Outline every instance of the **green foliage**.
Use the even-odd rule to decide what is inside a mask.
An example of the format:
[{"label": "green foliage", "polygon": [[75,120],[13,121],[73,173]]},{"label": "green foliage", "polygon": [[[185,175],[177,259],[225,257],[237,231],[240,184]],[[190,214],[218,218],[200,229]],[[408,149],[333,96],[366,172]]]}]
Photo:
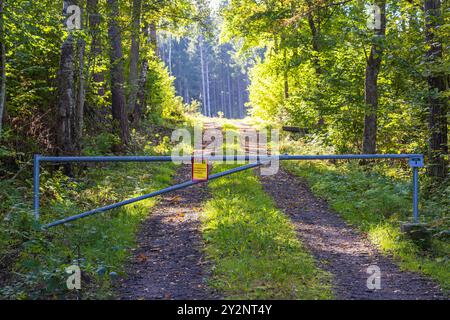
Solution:
[{"label": "green foliage", "polygon": [[[334,6],[332,1],[266,1],[262,3],[246,1],[232,1],[222,11],[224,21],[223,38],[240,44],[241,54],[255,57],[255,64],[250,72],[251,83],[249,87],[251,114],[271,123],[307,127],[309,131],[321,135],[325,144],[334,146],[338,153],[360,152],[364,122],[364,79],[366,63],[373,37],[366,24],[367,16],[363,2],[353,2]],[[379,97],[377,150],[381,153],[399,152],[426,153],[428,130],[426,120],[428,88],[425,75],[432,68],[437,68],[440,74],[447,64],[448,55],[444,53],[443,59],[431,66],[425,60],[426,48],[424,44],[424,17],[413,3],[394,1],[388,5],[386,39],[380,42],[384,49],[383,60],[378,78],[378,93]],[[435,33],[444,44],[448,42],[448,28],[442,27]],[[448,22],[448,11],[444,7],[442,20]],[[313,36],[313,29],[318,32]]]},{"label": "green foliage", "polygon": [[147,117],[152,123],[161,124],[165,121],[175,123],[184,120],[184,114],[185,110],[182,102],[182,98],[176,95],[175,89],[173,85],[174,78],[170,76],[166,66],[160,60],[153,59],[149,64],[149,70],[147,88],[147,92],[149,93],[148,102],[148,107],[145,112]]},{"label": "green foliage", "polygon": [[[33,230],[29,204],[20,204],[21,195],[8,188],[8,198],[15,202],[11,208],[9,203],[2,202],[2,211],[10,207],[6,217],[8,223],[0,228],[1,260],[7,261],[20,251],[19,256],[11,267],[15,275],[0,292],[4,298],[69,298],[75,294],[67,290],[65,284],[66,279],[65,268],[72,264],[79,264],[83,274],[81,295],[85,298],[104,298],[111,297],[111,287],[113,280],[108,275],[111,271],[123,275],[125,261],[129,255],[129,250],[134,244],[136,229],[155,203],[155,199],[150,199],[45,231]],[[91,168],[75,181],[61,174],[44,172],[42,183],[42,201],[41,222],[44,223],[94,208],[136,196],[167,186],[170,182],[174,169],[173,165],[148,165],[140,164],[116,164],[101,168]],[[106,275],[99,271],[106,270]]]}]

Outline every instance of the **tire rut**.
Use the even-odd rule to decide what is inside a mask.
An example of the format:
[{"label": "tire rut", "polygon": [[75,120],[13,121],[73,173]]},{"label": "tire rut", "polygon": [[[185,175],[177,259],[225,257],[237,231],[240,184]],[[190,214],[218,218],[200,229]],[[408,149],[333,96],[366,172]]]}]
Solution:
[{"label": "tire rut", "polygon": [[[366,237],[347,224],[343,219],[329,209],[326,202],[314,196],[307,185],[298,177],[280,168],[278,175],[268,176],[261,176],[260,179],[266,192],[273,198],[278,207],[290,217],[300,238],[307,249],[311,251],[321,268],[333,274],[335,295],[339,299],[380,299],[385,300],[446,299],[438,285],[426,277],[419,274],[400,270],[390,257],[382,254],[377,249]],[[381,289],[377,290],[368,289],[367,284],[368,277],[367,268],[372,265],[380,267],[381,277]]]},{"label": "tire rut", "polygon": [[[137,236],[138,247],[133,250],[131,261],[127,265],[127,277],[120,280],[117,290],[120,299],[209,299],[221,298],[219,294],[208,287],[207,283],[210,267],[210,262],[206,261],[202,253],[203,243],[200,231],[200,215],[202,211],[202,203],[210,197],[204,183],[163,195],[158,204],[153,208],[151,213],[141,226]],[[190,179],[190,166],[183,166],[178,171],[175,179],[178,183]]]}]

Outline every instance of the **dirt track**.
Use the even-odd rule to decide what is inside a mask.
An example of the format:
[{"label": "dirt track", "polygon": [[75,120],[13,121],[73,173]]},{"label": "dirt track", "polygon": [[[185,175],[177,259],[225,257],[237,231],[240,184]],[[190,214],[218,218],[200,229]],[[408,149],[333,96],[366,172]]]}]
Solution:
[{"label": "dirt track", "polygon": [[[401,271],[397,265],[388,257],[379,253],[366,237],[348,225],[335,213],[330,210],[326,202],[315,197],[306,184],[297,177],[281,169],[277,175],[260,177],[265,191],[272,196],[278,207],[284,211],[291,219],[294,224],[300,238],[305,245],[313,254],[321,267],[334,275],[334,291],[338,299],[386,299],[390,300],[403,299],[445,299],[438,285],[426,278],[416,273]],[[367,278],[371,275],[367,273],[367,268],[373,264],[380,268],[381,290],[368,290],[367,285]]]},{"label": "dirt track", "polygon": [[[134,250],[132,259],[127,267],[127,277],[121,280],[117,290],[119,299],[217,299],[221,296],[209,288],[207,284],[208,274],[211,267],[204,257],[202,250],[203,246],[202,237],[200,231],[200,215],[203,203],[209,198],[206,184],[199,184],[167,194],[166,193],[141,226],[137,239],[138,247]],[[191,180],[191,167],[183,164],[179,169],[175,178],[175,183]],[[215,123],[206,123],[203,128],[215,128]]]},{"label": "dirt track", "polygon": [[[304,245],[312,252],[320,267],[332,273],[334,277],[334,291],[338,299],[446,299],[438,285],[429,279],[416,273],[401,271],[391,258],[379,253],[366,237],[348,225],[335,213],[330,210],[326,202],[315,197],[305,183],[300,179],[281,169],[278,174],[271,176],[262,176],[261,181],[267,193],[272,196],[278,207],[290,217]],[[212,268],[202,255],[202,240],[199,228],[199,216],[202,206],[209,196],[205,185],[196,185],[164,196],[143,224],[138,236],[138,245],[128,266],[128,277],[122,280],[118,286],[118,295],[120,299],[214,299],[221,298],[220,294],[207,287],[208,270]],[[367,288],[367,268],[372,265],[378,266],[381,273],[381,290],[371,290]],[[190,166],[184,166],[177,172],[176,183],[190,179]],[[254,146],[242,146],[246,152],[255,152]],[[238,128],[241,133],[251,128],[243,124]],[[214,129],[214,124],[208,123],[206,127]]]},{"label": "dirt track", "polygon": [[[138,235],[138,247],[133,252],[133,256],[127,267],[128,275],[127,279],[122,279],[117,289],[119,299],[209,299],[220,298],[218,294],[209,289],[206,282],[208,277],[209,263],[203,259],[202,248],[203,244],[199,228],[200,224],[199,219],[202,204],[209,196],[205,185],[196,185],[163,196],[161,200],[143,224]],[[182,166],[178,172],[176,181],[181,182],[190,179],[190,166]]]}]

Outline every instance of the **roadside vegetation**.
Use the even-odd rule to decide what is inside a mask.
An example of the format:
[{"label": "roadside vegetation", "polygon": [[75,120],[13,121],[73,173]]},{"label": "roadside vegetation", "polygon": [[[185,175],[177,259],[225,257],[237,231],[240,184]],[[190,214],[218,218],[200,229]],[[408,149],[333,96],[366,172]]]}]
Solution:
[{"label": "roadside vegetation", "polygon": [[[112,284],[124,271],[124,264],[129,255],[129,249],[134,246],[137,227],[148,214],[157,201],[153,198],[142,201],[43,231],[39,230],[39,225],[34,222],[31,213],[31,179],[23,183],[16,180],[1,180],[2,196],[6,198],[1,207],[6,213],[0,232],[2,283],[0,294],[2,298],[27,299],[44,298],[49,299],[76,298],[78,293],[67,291],[65,268],[71,265],[79,265],[82,271],[82,287],[77,298],[112,298]],[[170,184],[175,167],[172,163],[156,164],[134,163],[112,163],[93,165],[71,178],[65,175],[59,170],[44,165],[41,180],[41,224],[140,195],[162,188]],[[163,142],[154,146],[148,145],[142,153],[148,155],[166,153],[170,146]]]}]

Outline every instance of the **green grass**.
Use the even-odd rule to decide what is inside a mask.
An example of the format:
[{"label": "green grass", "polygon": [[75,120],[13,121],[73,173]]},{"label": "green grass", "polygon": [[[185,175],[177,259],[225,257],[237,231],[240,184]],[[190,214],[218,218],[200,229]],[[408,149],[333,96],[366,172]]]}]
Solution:
[{"label": "green grass", "polygon": [[[346,220],[368,234],[371,241],[380,247],[383,251],[392,255],[401,268],[408,270],[420,272],[429,276],[438,281],[444,290],[450,290],[450,266],[448,257],[450,256],[450,245],[448,241],[432,240],[430,249],[424,250],[400,233],[399,222],[409,220],[411,216],[411,183],[407,180],[390,178],[374,172],[370,173],[364,172],[356,166],[349,164],[337,166],[325,163],[300,162],[292,163],[283,164],[291,172],[306,179],[315,194],[327,200],[331,207]],[[440,225],[440,228],[449,228],[442,221],[448,221],[448,207],[445,202],[449,199],[442,198],[439,204],[430,200],[427,205],[422,205],[421,210],[422,218],[432,225]]]},{"label": "green grass", "polygon": [[[15,274],[0,290],[0,296],[11,299],[58,298],[74,298],[74,293],[66,290],[66,280],[65,267],[79,263],[83,272],[81,298],[112,298],[112,281],[124,272],[124,264],[128,256],[128,249],[134,246],[136,230],[140,223],[150,212],[156,200],[150,199],[143,201],[77,221],[42,232],[31,229],[30,208],[25,205],[12,207],[14,218],[0,229],[0,240],[2,259],[8,250],[19,252],[10,271]],[[42,223],[44,223],[94,208],[143,194],[169,185],[175,169],[173,164],[164,164],[118,163],[90,169],[74,181],[57,172],[50,174],[44,171],[41,188],[42,196]],[[13,202],[19,203],[19,195],[15,194]]]},{"label": "green grass", "polygon": [[[292,225],[289,220],[283,213],[276,209],[272,200],[263,190],[258,178],[250,171],[229,176],[210,182],[209,187],[213,197],[205,206],[204,218],[202,223],[204,237],[206,241],[206,253],[214,261],[214,269],[210,283],[228,298],[235,299],[329,299],[333,297],[330,287],[330,275],[317,268],[312,257],[301,244]],[[230,166],[222,165],[215,171],[224,170]]]},{"label": "green grass", "polygon": [[236,125],[230,122],[224,122],[222,126],[222,130],[226,131],[229,130],[234,130],[238,129]]}]

